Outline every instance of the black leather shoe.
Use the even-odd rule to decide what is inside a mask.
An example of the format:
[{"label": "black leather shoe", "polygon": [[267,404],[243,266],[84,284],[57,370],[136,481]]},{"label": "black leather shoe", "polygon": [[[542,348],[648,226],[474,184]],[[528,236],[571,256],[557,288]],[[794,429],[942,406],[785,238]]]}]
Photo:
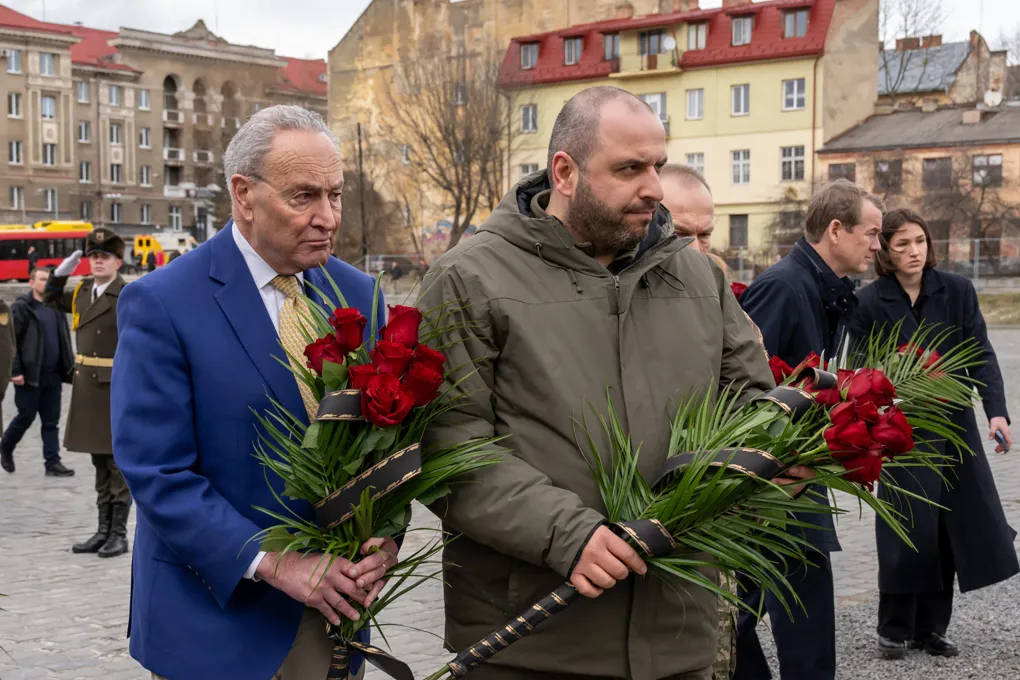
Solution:
[{"label": "black leather shoe", "polygon": [[931,633],[919,640],[914,641],[918,648],[924,649],[925,652],[932,656],[953,657],[958,656],[960,652],[959,648],[950,640],[942,634],[935,633]]},{"label": "black leather shoe", "polygon": [[15,473],[15,463],[13,457],[13,452],[9,452],[0,450],[0,467],[8,473]]},{"label": "black leather shoe", "polygon": [[45,476],[66,477],[74,476],[75,472],[71,469],[65,467],[60,461],[46,468]]},{"label": "black leather shoe", "polygon": [[86,553],[96,553],[103,547],[109,537],[111,529],[112,515],[112,504],[105,504],[98,507],[98,528],[95,534],[83,542],[72,545],[72,552],[77,554]]},{"label": "black leather shoe", "polygon": [[892,639],[883,636],[879,636],[878,645],[878,649],[881,656],[885,659],[902,659],[907,655],[908,647],[907,642]]}]

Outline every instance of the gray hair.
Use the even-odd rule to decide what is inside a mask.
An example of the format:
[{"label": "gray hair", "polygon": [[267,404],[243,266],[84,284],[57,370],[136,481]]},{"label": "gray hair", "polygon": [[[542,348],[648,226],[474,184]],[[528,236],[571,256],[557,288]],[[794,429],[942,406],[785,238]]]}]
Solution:
[{"label": "gray hair", "polygon": [[233,175],[253,176],[264,177],[265,161],[277,132],[288,130],[307,131],[326,134],[339,150],[339,140],[318,113],[295,105],[275,105],[256,112],[238,131],[231,140],[223,156],[224,172],[228,183]]},{"label": "gray hair", "polygon": [[694,167],[688,165],[674,164],[666,164],[660,171],[660,178],[675,178],[680,181],[683,185],[691,186],[702,185],[711,194],[711,189],[704,176]]}]

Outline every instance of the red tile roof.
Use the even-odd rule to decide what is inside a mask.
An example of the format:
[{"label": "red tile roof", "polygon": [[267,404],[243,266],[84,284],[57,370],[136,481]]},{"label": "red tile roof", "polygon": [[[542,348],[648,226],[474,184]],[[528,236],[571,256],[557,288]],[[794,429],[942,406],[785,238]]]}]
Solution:
[{"label": "red tile roof", "polygon": [[0,5],[0,27],[30,30],[49,33],[71,34],[70,27],[38,21],[28,16],[15,11],[5,6]]},{"label": "red tile roof", "polygon": [[107,42],[117,37],[119,33],[83,27],[75,25],[70,27],[74,35],[81,38],[80,42],[71,48],[72,62],[75,64],[129,72],[140,72],[127,64],[115,63],[112,58],[118,51]]},{"label": "red tile roof", "polygon": [[287,66],[280,69],[278,88],[288,90],[325,96],[329,90],[327,80],[322,77],[327,75],[327,65],[325,60],[311,60],[283,57],[288,61]]},{"label": "red tile roof", "polygon": [[[730,8],[699,9],[693,11],[651,15],[628,19],[616,19],[576,26],[551,32],[514,38],[505,54],[500,73],[500,84],[505,87],[523,87],[540,84],[605,78],[618,69],[618,62],[604,60],[603,35],[652,28],[666,28],[684,23],[707,22],[709,26],[707,42],[704,50],[683,50],[678,67],[685,69],[764,60],[820,55],[824,53],[824,47],[836,0],[772,0]],[[804,38],[783,38],[783,11],[800,8],[810,9],[808,29]],[[731,46],[731,15],[755,14],[755,21],[750,45]],[[584,45],[580,62],[575,65],[564,65],[563,40],[572,37],[583,37]],[[520,45],[539,42],[539,59],[535,68],[524,70],[520,68]],[[686,47],[686,35],[674,34],[680,51]],[[669,59],[670,55],[660,55],[659,59]]]}]

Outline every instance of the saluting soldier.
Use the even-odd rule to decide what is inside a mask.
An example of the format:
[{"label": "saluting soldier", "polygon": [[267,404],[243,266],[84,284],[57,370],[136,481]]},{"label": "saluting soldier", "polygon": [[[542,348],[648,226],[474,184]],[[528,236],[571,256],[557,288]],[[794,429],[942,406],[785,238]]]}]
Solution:
[{"label": "saluting soldier", "polygon": [[77,250],[57,267],[46,288],[45,299],[48,304],[72,316],[72,329],[76,334],[77,355],[64,446],[69,451],[89,453],[96,471],[98,530],[92,537],[71,547],[74,553],[97,553],[101,557],[113,557],[127,552],[127,523],[131,502],[130,491],[113,458],[110,419],[110,379],[118,339],[117,318],[117,301],[125,282],[119,273],[126,246],[122,238],[107,228],[96,228],[86,239],[85,255],[89,259],[92,275],[83,279],[73,290],[66,290],[67,279],[79,263],[83,252]]}]

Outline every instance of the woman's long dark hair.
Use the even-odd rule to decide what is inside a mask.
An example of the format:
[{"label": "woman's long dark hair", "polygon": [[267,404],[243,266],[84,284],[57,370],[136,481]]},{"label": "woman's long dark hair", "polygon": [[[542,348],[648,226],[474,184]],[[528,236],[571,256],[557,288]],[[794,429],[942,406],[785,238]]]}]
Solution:
[{"label": "woman's long dark hair", "polygon": [[937,262],[930,230],[925,220],[919,214],[908,208],[900,208],[889,211],[884,215],[880,237],[881,249],[876,257],[874,268],[877,276],[883,276],[894,273],[896,269],[889,254],[890,243],[895,234],[906,224],[911,223],[917,224],[922,230],[926,238],[927,246],[925,269],[935,268]]}]

